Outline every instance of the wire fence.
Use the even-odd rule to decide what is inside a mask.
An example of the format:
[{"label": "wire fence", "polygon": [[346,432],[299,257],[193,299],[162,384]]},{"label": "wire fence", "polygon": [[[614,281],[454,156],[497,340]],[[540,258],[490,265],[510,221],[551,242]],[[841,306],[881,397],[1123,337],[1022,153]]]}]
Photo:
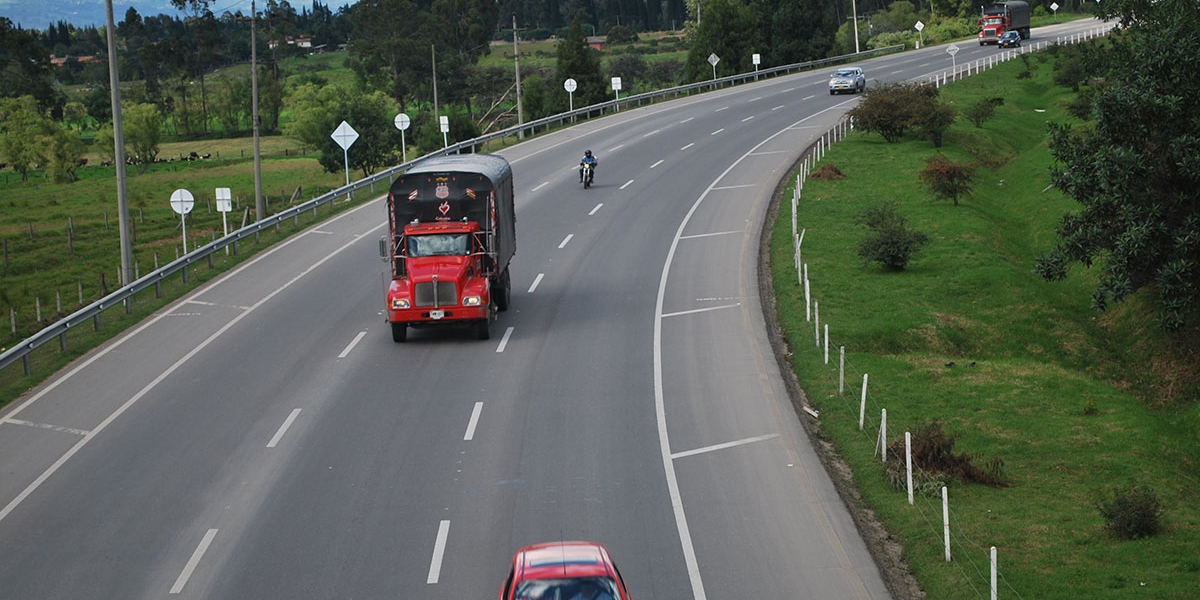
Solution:
[{"label": "wire fence", "polygon": [[[797,217],[804,183],[821,162],[831,145],[845,138],[854,128],[853,118],[846,117],[816,140],[805,156],[796,175],[791,202],[791,237],[793,249],[793,263],[798,283],[804,295],[805,320],[813,325],[814,348],[827,368],[828,384],[839,390],[833,402],[842,401],[831,409],[858,415],[858,428],[863,441],[872,445],[882,464],[892,461],[904,461],[908,501],[928,527],[931,537],[942,542],[947,562],[957,568],[975,596],[997,600],[1002,589],[1006,597],[1022,598],[1021,593],[1010,584],[999,569],[996,547],[982,544],[952,526],[960,520],[949,503],[947,487],[940,485],[940,499],[928,493],[914,493],[913,475],[921,476],[920,465],[912,465],[910,433],[905,431],[905,454],[901,455],[888,444],[887,409],[870,393],[869,374],[846,360],[845,345],[838,345],[830,338],[830,325],[820,321],[820,305],[812,288],[802,250],[805,230]],[[1106,24],[1081,33],[1025,46],[918,78],[916,82],[939,86],[975,74],[1026,53],[1044,50],[1056,44],[1078,43],[1104,35],[1114,26]],[[862,381],[857,402],[845,393],[848,377],[851,382]],[[838,349],[837,365],[830,365],[830,348]],[[800,344],[795,353],[808,353],[807,344]],[[804,407],[809,414],[819,418],[819,413],[810,407]]]}]

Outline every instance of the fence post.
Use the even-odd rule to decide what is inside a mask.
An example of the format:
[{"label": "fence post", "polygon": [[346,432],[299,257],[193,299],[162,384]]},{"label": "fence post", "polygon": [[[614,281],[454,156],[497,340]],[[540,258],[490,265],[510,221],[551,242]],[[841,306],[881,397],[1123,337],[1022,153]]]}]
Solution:
[{"label": "fence post", "polygon": [[879,443],[881,458],[881,463],[886,463],[887,455],[887,412],[885,408],[881,410],[881,423],[879,437]]},{"label": "fence post", "polygon": [[944,485],[941,490],[942,496],[944,542],[945,556],[946,562],[951,562],[950,530],[949,525],[948,496],[948,489]]},{"label": "fence post", "polygon": [[821,339],[820,330],[819,307],[819,302],[814,300],[813,304],[814,306],[814,314],[815,336],[815,342],[817,347],[820,348],[820,337]]},{"label": "fence post", "polygon": [[860,412],[858,424],[860,432],[863,429],[865,416],[865,409],[868,385],[868,374],[863,374],[863,381],[861,391]]},{"label": "fence post", "polygon": [[824,327],[824,364],[828,365],[829,361],[829,327],[827,323]]},{"label": "fence post", "polygon": [[911,434],[907,430],[905,433],[905,451],[906,469],[907,491],[908,501],[910,505],[914,505],[912,474],[911,440]]},{"label": "fence post", "polygon": [[995,545],[990,548],[990,596],[991,600],[997,600],[997,570],[998,566],[997,561],[997,551]]},{"label": "fence post", "polygon": [[842,396],[844,392],[844,385],[845,373],[844,369],[845,355],[845,350],[844,346],[839,346],[839,352],[840,356],[839,361],[839,373],[838,392],[839,396]]}]

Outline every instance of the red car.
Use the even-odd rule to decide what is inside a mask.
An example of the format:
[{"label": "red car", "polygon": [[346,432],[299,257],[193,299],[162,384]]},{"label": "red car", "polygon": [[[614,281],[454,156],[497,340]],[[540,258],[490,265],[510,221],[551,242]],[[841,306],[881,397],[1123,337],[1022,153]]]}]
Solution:
[{"label": "red car", "polygon": [[631,600],[630,596],[620,574],[606,549],[598,543],[579,541],[539,543],[521,548],[513,557],[511,569],[500,592],[499,600]]}]

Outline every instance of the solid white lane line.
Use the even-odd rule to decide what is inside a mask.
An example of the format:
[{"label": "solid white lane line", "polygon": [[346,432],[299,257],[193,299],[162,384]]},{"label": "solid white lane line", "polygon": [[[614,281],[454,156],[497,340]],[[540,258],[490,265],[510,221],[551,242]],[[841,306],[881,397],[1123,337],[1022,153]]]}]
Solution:
[{"label": "solid white lane line", "polygon": [[505,350],[506,346],[509,341],[514,330],[514,327],[508,327],[505,332],[500,343],[497,348],[496,352],[501,353]]},{"label": "solid white lane line", "polygon": [[675,459],[725,449],[775,438],[780,434],[768,434],[735,441],[699,448],[693,450],[674,453],[671,458]]},{"label": "solid white lane line", "polygon": [[535,192],[539,190],[549,184],[549,180],[540,184],[533,188],[532,188],[531,192]]},{"label": "solid white lane line", "polygon": [[442,561],[443,559],[450,522],[449,520],[441,520],[439,527],[427,579],[427,584],[434,584],[438,583]]},{"label": "solid white lane line", "polygon": [[587,215],[592,216],[598,212],[603,205],[603,203],[598,203]]},{"label": "solid white lane line", "polygon": [[300,413],[302,409],[296,407],[289,415],[274,435],[267,445],[268,448],[274,448],[282,438]]},{"label": "solid white lane line", "polygon": [[544,273],[539,273],[535,278],[533,282],[527,291],[527,293],[533,293],[536,289],[544,277]]},{"label": "solid white lane line", "polygon": [[680,148],[680,150],[686,150],[696,144],[693,143],[690,143]]},{"label": "solid white lane line", "polygon": [[169,594],[176,594],[180,593],[216,535],[218,531],[217,529],[209,529],[185,566],[183,570],[170,590]]},{"label": "solid white lane line", "polygon": [[620,190],[624,190],[625,189],[635,181],[631,179],[619,188]]},{"label": "solid white lane line", "polygon": [[365,330],[358,333],[355,337],[347,346],[338,356],[339,359],[346,358],[353,349],[366,334],[367,333]]},{"label": "solid white lane line", "polygon": [[648,168],[652,169],[665,162],[665,159],[660,159]]},{"label": "solid white lane line", "polygon": [[573,237],[573,234],[568,234],[564,239],[558,246],[558,249],[563,249],[569,242]]},{"label": "solid white lane line", "polygon": [[736,308],[741,306],[741,302],[732,304],[695,309],[670,313],[663,313],[661,317],[665,318],[679,316],[732,308]]},{"label": "solid white lane line", "polygon": [[476,429],[483,405],[483,402],[475,402],[464,437],[464,441],[472,441]]}]

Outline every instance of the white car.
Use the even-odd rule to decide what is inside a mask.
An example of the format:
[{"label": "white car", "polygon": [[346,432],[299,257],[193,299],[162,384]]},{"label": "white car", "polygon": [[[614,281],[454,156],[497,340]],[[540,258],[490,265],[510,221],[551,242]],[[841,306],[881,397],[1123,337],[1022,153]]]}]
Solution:
[{"label": "white car", "polygon": [[862,69],[857,67],[844,67],[838,69],[833,73],[829,82],[829,90],[831,95],[837,94],[843,92],[858,93],[865,90],[866,80]]}]

